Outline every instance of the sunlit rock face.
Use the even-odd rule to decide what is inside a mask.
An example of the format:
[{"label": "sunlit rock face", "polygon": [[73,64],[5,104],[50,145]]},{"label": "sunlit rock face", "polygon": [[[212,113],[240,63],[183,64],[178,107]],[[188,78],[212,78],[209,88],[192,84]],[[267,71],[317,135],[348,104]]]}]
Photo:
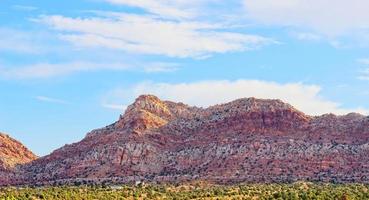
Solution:
[{"label": "sunlit rock face", "polygon": [[11,170],[19,164],[23,164],[27,163],[36,159],[37,157],[23,145],[18,141],[5,134],[1,133],[0,134],[0,169],[7,170]]},{"label": "sunlit rock face", "polygon": [[13,177],[14,179],[14,174],[16,170],[16,167],[23,164],[28,163],[36,159],[37,157],[35,155],[19,142],[7,135],[3,133],[0,133],[0,183],[5,183],[9,182]]},{"label": "sunlit rock face", "polygon": [[228,103],[205,108],[192,107],[184,104],[161,100],[153,95],[141,95],[120,117],[118,121],[106,127],[92,131],[80,142],[65,146],[46,156],[17,168],[18,176],[9,181],[13,184],[62,184],[81,181],[85,183],[93,182],[128,183],[139,180],[149,182],[178,182],[200,180],[218,183],[257,182],[286,182],[299,180],[333,182],[369,182],[369,118],[358,114],[349,114],[345,116],[326,115],[320,116],[308,116],[280,100],[266,100],[251,98],[241,99]]}]

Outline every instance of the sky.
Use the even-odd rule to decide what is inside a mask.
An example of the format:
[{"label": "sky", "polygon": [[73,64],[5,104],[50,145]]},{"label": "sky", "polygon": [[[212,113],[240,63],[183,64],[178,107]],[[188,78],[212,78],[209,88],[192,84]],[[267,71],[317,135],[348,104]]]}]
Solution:
[{"label": "sky", "polygon": [[40,157],[64,145],[79,141],[90,131],[110,124],[117,120],[124,110],[139,94],[153,94],[165,99],[203,107],[222,103],[245,97],[252,97],[284,100],[309,115],[321,115],[325,113],[345,114],[355,112],[369,115],[369,26],[369,1],[365,0],[165,0],[65,0],[61,1],[39,0],[0,0],[0,130],[19,140]]}]

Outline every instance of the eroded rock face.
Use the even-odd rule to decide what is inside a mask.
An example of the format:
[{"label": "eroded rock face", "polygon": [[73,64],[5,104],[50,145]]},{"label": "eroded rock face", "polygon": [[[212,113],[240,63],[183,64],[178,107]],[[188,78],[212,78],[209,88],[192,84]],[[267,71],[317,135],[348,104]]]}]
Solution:
[{"label": "eroded rock face", "polygon": [[14,178],[15,166],[23,164],[28,163],[36,159],[37,157],[35,155],[19,142],[15,140],[7,135],[2,133],[0,133],[0,183],[8,183],[12,179]]},{"label": "eroded rock face", "polygon": [[15,140],[7,135],[2,133],[0,133],[0,171],[1,169],[5,170],[9,170],[13,169],[16,165],[20,164],[24,164],[32,161],[36,159],[37,158],[35,155],[19,142]]},{"label": "eroded rock face", "polygon": [[241,99],[225,104],[213,106],[205,109],[187,106],[186,104],[163,101],[152,95],[143,95],[138,98],[115,123],[104,128],[92,131],[80,142],[65,146],[48,155],[23,166],[19,171],[20,176],[12,180],[12,184],[38,183],[43,184],[68,183],[78,181],[85,183],[106,181],[116,183],[125,183],[141,180],[152,182],[172,182],[202,180],[220,183],[251,182],[280,182],[302,180],[348,182],[369,182],[369,118],[356,114],[350,114],[345,116],[325,115],[317,117],[308,116],[289,105],[278,100],[263,100],[252,98]]}]

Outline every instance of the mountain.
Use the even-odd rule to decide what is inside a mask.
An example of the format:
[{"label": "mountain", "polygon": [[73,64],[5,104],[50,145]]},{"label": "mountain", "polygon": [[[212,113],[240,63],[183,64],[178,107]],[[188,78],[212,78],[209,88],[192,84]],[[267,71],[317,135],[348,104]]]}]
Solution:
[{"label": "mountain", "polygon": [[121,115],[118,121],[106,127],[92,131],[81,141],[58,149],[46,156],[24,165],[18,169],[18,176],[11,184],[62,184],[78,182],[83,183],[129,183],[137,181],[154,182],[179,182],[200,180],[217,183],[258,182],[286,182],[299,180],[333,182],[369,182],[369,117],[353,113],[343,116],[329,114],[321,116],[308,116],[280,100],[267,100],[252,98],[239,99],[229,103],[204,108],[192,107],[184,104],[161,100],[153,95],[142,95]]},{"label": "mountain", "polygon": [[16,165],[20,164],[24,164],[32,161],[36,159],[37,157],[22,144],[18,141],[5,134],[1,133],[0,134],[0,170],[9,170],[13,169]]},{"label": "mountain", "polygon": [[37,158],[35,155],[19,142],[5,134],[1,133],[0,134],[0,183],[3,182],[7,182],[10,177],[14,171],[16,166],[19,165],[31,162]]}]

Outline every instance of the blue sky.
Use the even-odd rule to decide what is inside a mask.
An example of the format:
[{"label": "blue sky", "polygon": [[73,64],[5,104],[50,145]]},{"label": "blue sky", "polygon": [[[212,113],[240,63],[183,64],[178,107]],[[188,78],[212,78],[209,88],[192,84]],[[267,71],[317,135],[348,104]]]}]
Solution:
[{"label": "blue sky", "polygon": [[65,144],[80,141],[88,131],[113,123],[129,104],[140,94],[151,93],[162,98],[204,107],[243,97],[278,98],[290,103],[297,108],[311,115],[330,113],[343,114],[351,112],[369,113],[369,15],[366,9],[369,5],[365,0],[343,1],[323,0],[232,0],[228,1],[214,0],[70,0],[58,1],[0,0],[0,131],[5,132],[22,142],[38,155],[45,155]]}]

